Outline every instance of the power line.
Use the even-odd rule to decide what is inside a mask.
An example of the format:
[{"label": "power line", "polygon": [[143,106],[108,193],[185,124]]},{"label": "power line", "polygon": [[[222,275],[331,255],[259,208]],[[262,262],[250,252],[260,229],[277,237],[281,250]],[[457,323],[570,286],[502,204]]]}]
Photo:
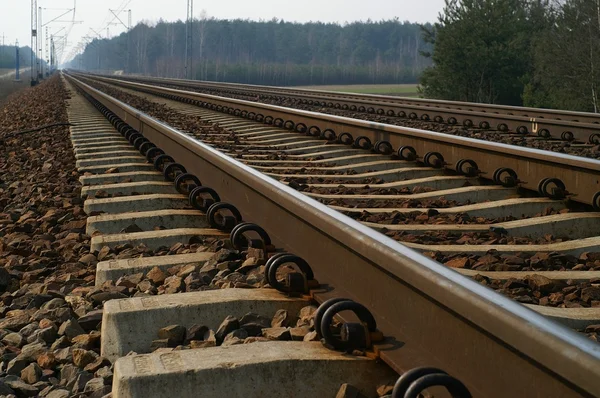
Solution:
[{"label": "power line", "polygon": [[[102,22],[96,29],[89,28],[91,29],[97,37],[102,38],[102,35],[97,32],[109,32],[108,30],[111,25],[116,25],[115,20],[118,20],[128,31],[131,30],[131,10],[124,9],[130,4],[132,0],[123,0],[116,9],[110,9],[107,15]],[[74,60],[76,56],[85,52],[86,46],[91,42],[87,42],[85,37],[83,37],[76,46],[73,47],[66,58],[68,60]],[[117,16],[124,12],[128,12],[128,26],[124,23],[122,19]],[[128,47],[129,45],[129,32],[128,34]],[[80,64],[82,62],[80,58],[79,60]],[[129,63],[129,56],[128,61]]]}]

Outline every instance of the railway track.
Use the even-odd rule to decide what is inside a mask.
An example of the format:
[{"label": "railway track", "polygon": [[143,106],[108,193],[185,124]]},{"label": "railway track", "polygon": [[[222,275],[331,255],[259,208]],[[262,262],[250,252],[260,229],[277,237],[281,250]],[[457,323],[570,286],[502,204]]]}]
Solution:
[{"label": "railway track", "polygon": [[139,77],[118,77],[120,79],[196,91],[204,93],[298,108],[380,122],[468,136],[476,136],[481,139],[558,151],[598,158],[598,150],[588,150],[600,144],[600,116],[590,113],[460,102],[389,96],[332,92],[312,90],[227,83],[204,82],[174,79]]},{"label": "railway track", "polygon": [[[287,280],[300,294],[292,298],[270,289],[235,289],[177,294],[173,287],[177,277],[140,297],[105,302],[102,332],[102,354],[116,361],[113,396],[135,396],[177,389],[184,396],[199,396],[206,378],[217,380],[205,388],[208,396],[248,394],[262,395],[270,382],[303,394],[334,395],[323,390],[345,382],[371,392],[396,373],[424,366],[437,367],[452,375],[440,377],[448,383],[462,382],[474,396],[598,396],[599,346],[571,328],[595,337],[600,302],[597,213],[590,211],[598,186],[598,161],[521,149],[419,131],[378,125],[241,101],[80,75],[66,75],[66,81],[83,94],[73,96],[70,112],[73,140],[83,181],[92,252],[112,251],[119,259],[98,264],[95,286],[125,282],[123,276],[147,279],[149,274],[179,272],[189,264],[195,273],[230,241],[246,256],[207,284],[212,287],[249,287],[259,279],[256,273],[237,272],[235,266],[252,270],[280,252],[295,253],[310,265],[315,275],[297,258],[302,276],[292,272]],[[368,349],[356,329],[360,364],[314,342],[275,342],[175,352],[157,333],[168,335],[175,326],[189,328],[196,324],[219,331],[219,322],[229,315],[242,319],[248,308],[264,308],[264,317],[279,309],[303,317],[312,305],[341,297],[354,300],[373,313],[373,322],[359,310],[375,343]],[[289,132],[289,122],[328,134],[349,133],[357,143],[354,147]],[[389,156],[381,133],[393,148],[408,139],[418,154],[427,153],[425,165]],[[321,390],[294,390],[305,381],[285,371],[304,372],[301,363],[311,357],[310,371],[322,375]],[[537,197],[527,190],[541,174],[549,181]],[[363,150],[360,141],[378,142],[379,154]],[[496,167],[501,154],[512,156],[511,168]],[[262,228],[246,227],[231,235],[228,231],[244,220]],[[497,185],[477,176],[495,169]],[[409,246],[447,264],[446,268],[405,247]],[[562,180],[571,183],[574,168],[578,173],[574,186],[562,187]],[[148,352],[157,347],[155,354],[126,356],[129,351]],[[252,113],[264,115],[259,121],[241,117]],[[528,308],[492,291],[482,284],[525,304]],[[108,115],[108,122],[92,108],[92,104]],[[366,377],[353,378],[357,365]],[[154,114],[174,126],[167,125],[144,113]],[[454,167],[455,158],[464,159],[462,166]],[[463,173],[448,172],[445,163]],[[344,312],[340,322],[353,321]],[[220,200],[232,204],[213,207]],[[255,385],[246,384],[250,372]],[[428,150],[430,144],[442,151]]]}]

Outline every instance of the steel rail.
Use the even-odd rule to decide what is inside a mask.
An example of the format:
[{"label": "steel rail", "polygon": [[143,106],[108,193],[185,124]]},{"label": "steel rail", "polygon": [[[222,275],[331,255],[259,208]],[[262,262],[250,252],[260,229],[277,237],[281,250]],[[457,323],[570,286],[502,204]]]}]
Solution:
[{"label": "steel rail", "polygon": [[351,298],[367,306],[373,313],[380,329],[388,338],[385,344],[377,347],[382,359],[399,373],[417,366],[435,366],[450,371],[470,388],[474,396],[497,397],[530,396],[547,397],[600,396],[600,346],[578,334],[384,236],[231,158],[189,136],[86,84],[74,77],[66,75],[72,83],[97,100],[196,175],[207,185],[217,190],[222,198],[237,206],[248,221],[257,223],[268,231],[275,245],[302,256],[311,264],[317,278],[324,288],[314,293],[318,301],[334,296]]},{"label": "steel rail", "polygon": [[[441,117],[441,121],[451,124],[460,124],[466,127],[482,126],[486,123],[492,128],[510,131],[522,131],[542,134],[545,129],[552,137],[559,138],[568,131],[578,140],[588,142],[594,134],[600,134],[600,115],[591,113],[566,111],[472,103],[362,94],[340,93],[325,91],[276,87],[247,85],[232,83],[221,83],[176,79],[123,76],[118,78],[149,83],[156,83],[176,85],[182,87],[209,88],[217,90],[229,90],[233,93],[244,94],[252,93],[265,96],[283,95],[295,97],[310,105],[319,105],[342,109],[358,110],[361,106],[372,113],[384,115],[399,115],[402,111],[407,117],[429,121]],[[600,135],[593,139],[600,141]]]},{"label": "steel rail", "polygon": [[600,206],[600,161],[558,153],[456,136],[428,131],[390,125],[295,109],[186,91],[154,86],[115,79],[93,76],[99,81],[159,95],[174,96],[191,101],[201,101],[204,106],[228,112],[244,112],[264,115],[265,119],[270,116],[273,120],[292,121],[295,127],[302,123],[307,126],[316,126],[320,131],[331,130],[339,136],[344,131],[355,137],[367,137],[374,143],[381,140],[389,142],[396,149],[405,146],[413,147],[422,160],[429,153],[438,153],[442,155],[445,167],[454,168],[461,159],[469,159],[475,161],[483,177],[491,179],[497,170],[508,167],[515,171],[520,180],[520,186],[537,192],[540,184],[544,178],[557,178],[563,182],[572,200],[590,205]]}]

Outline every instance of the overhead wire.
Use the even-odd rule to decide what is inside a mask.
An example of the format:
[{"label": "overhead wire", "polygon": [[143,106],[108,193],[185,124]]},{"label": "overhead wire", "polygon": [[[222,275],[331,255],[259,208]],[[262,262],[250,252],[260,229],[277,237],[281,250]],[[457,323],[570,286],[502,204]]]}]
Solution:
[{"label": "overhead wire", "polygon": [[[107,12],[106,16],[103,20],[101,24],[99,24],[100,28],[96,28],[95,30],[90,27],[87,31],[91,30],[94,32],[93,36],[98,36],[98,38],[101,38],[101,34],[97,33],[105,31],[107,27],[111,26],[117,18],[112,12]],[[90,44],[90,41],[86,41],[83,36],[79,41],[77,45],[74,45],[66,58],[68,60],[72,60],[80,53],[85,51],[86,46]],[[123,0],[115,11],[116,15],[118,15],[123,12],[126,8],[130,4],[132,0]]]}]

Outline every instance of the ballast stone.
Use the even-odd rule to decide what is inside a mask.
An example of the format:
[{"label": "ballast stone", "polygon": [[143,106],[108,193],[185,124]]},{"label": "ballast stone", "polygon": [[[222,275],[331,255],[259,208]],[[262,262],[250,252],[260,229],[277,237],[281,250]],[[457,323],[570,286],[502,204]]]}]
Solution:
[{"label": "ballast stone", "polygon": [[179,294],[112,300],[105,303],[102,325],[101,355],[112,361],[132,351],[139,353],[149,352],[152,341],[157,339],[158,329],[171,325],[180,325],[187,328],[197,324],[216,330],[227,315],[240,316],[251,312],[271,318],[280,308],[296,314],[302,308],[308,305],[308,300],[299,298],[289,298],[274,289],[222,289]]}]

